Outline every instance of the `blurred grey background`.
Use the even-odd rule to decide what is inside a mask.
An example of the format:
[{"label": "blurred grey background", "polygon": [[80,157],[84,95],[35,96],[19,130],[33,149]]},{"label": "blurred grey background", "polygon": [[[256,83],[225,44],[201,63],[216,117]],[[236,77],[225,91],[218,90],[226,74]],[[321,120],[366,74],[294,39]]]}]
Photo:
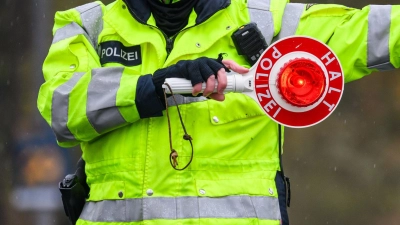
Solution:
[{"label": "blurred grey background", "polygon": [[[284,164],[286,174],[291,178],[292,194],[292,205],[289,211],[292,225],[320,225],[325,224],[350,225],[400,225],[400,70],[392,72],[377,73],[345,85],[345,91],[340,105],[328,119],[313,127],[302,129],[286,129]],[[0,11],[0,153],[0,225],[68,225],[68,221],[63,212],[60,196],[57,188],[58,184],[65,174],[74,172],[76,162],[80,155],[80,149],[62,149],[56,145],[53,134],[40,116],[36,107],[36,100],[39,87],[43,81],[41,67],[52,39],[51,31],[55,12],[68,9],[89,2],[88,0],[53,1],[49,0],[2,0]],[[352,1],[338,0],[291,1],[291,2],[344,4],[353,7],[360,8],[368,4],[399,4],[399,0],[356,0]]]}]

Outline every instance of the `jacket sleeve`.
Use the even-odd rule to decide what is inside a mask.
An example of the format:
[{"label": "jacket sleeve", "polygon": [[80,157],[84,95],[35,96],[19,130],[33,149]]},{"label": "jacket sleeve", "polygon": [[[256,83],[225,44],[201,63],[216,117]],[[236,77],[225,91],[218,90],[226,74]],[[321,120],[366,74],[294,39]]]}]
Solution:
[{"label": "jacket sleeve", "polygon": [[370,5],[361,9],[357,9],[335,4],[308,4],[290,3],[286,5],[282,21],[282,26],[277,38],[288,36],[293,34],[311,36],[328,44],[338,57],[342,65],[346,82],[352,81],[363,77],[375,71],[381,71],[394,69],[400,67],[400,6],[396,5]]},{"label": "jacket sleeve", "polygon": [[[71,147],[83,142],[89,141],[107,132],[134,122],[141,118],[162,115],[162,105],[155,92],[151,79],[151,75],[140,76],[138,71],[123,67],[101,67],[96,49],[97,45],[97,35],[95,35],[82,25],[81,15],[90,8],[97,7],[97,13],[102,13],[102,3],[90,4],[63,12],[57,12],[55,18],[55,25],[53,31],[54,37],[48,54],[43,65],[43,72],[45,81],[40,88],[37,102],[39,111],[55,133],[59,145],[63,147]],[[92,31],[98,28],[92,26]],[[92,18],[95,11],[90,14]]]}]

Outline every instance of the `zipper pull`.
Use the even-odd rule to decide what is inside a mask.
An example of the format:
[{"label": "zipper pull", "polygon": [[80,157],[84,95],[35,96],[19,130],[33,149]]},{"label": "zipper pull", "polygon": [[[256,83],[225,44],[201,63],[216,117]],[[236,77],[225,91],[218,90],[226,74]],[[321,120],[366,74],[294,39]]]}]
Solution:
[{"label": "zipper pull", "polygon": [[172,50],[173,46],[173,39],[171,38],[167,38],[166,41],[167,41],[166,48],[167,54],[169,55]]}]

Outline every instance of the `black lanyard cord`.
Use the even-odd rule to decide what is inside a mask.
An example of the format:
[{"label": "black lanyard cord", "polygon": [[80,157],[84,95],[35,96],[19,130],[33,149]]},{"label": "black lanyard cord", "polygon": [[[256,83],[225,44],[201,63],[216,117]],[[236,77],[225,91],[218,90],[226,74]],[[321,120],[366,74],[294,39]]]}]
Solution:
[{"label": "black lanyard cord", "polygon": [[178,164],[177,157],[178,159],[178,152],[173,148],[172,143],[172,137],[170,119],[168,109],[168,105],[167,96],[165,90],[166,89],[163,89],[164,95],[164,99],[166,107],[166,112],[168,123],[169,140],[170,148],[170,152],[171,150],[169,157],[170,163],[173,168],[180,171],[186,169],[191,163],[193,159],[194,150],[192,141],[193,139],[192,138],[187,132],[182,118],[179,107],[176,100],[172,90],[169,84],[168,83],[164,83],[168,88],[171,94],[176,106],[180,121],[184,132],[183,139],[189,141],[191,146],[191,156],[189,161],[185,167],[181,168],[177,168]]}]

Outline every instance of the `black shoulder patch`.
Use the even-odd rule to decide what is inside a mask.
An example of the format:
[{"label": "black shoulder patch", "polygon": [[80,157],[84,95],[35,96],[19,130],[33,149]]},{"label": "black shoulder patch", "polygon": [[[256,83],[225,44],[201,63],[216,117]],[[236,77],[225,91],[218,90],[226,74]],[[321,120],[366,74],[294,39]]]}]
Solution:
[{"label": "black shoulder patch", "polygon": [[107,41],[109,42],[104,42],[100,44],[100,49],[99,54],[100,58],[100,62],[102,65],[108,63],[114,62],[122,64],[126,66],[136,66],[142,64],[141,49],[139,45],[135,46],[125,47],[121,42],[115,41]]},{"label": "black shoulder patch", "polygon": [[312,4],[307,4],[306,6],[306,10],[307,10],[313,6],[318,4],[316,3],[310,3]]}]

